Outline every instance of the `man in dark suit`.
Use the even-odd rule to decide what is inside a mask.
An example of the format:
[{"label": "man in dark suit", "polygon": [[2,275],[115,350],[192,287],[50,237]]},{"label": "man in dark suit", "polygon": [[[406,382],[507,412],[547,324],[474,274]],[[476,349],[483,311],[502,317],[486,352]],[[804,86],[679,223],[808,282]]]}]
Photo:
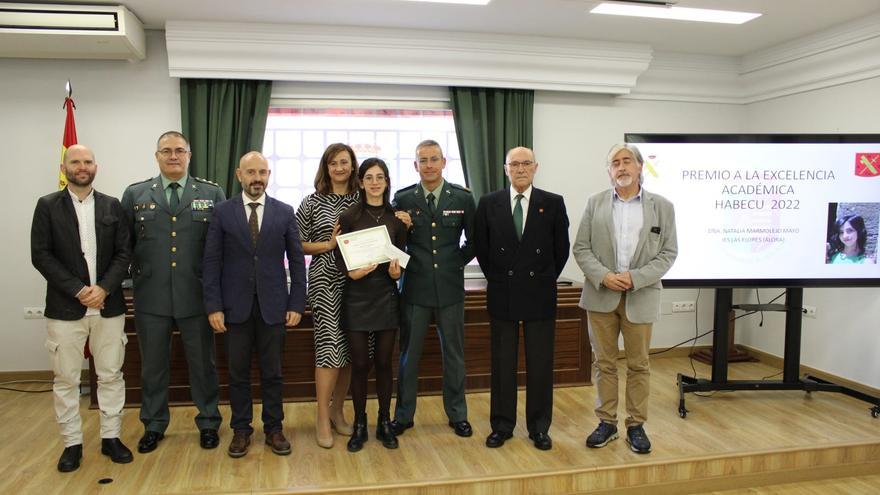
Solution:
[{"label": "man in dark suit", "polygon": [[168,395],[171,335],[173,326],[179,330],[188,365],[191,396],[198,410],[195,422],[200,431],[200,446],[207,449],[215,448],[219,443],[218,429],[222,419],[218,406],[219,397],[218,380],[214,362],[214,338],[204,311],[201,278],[204,241],[215,205],[223,201],[226,196],[217,184],[188,175],[188,167],[191,155],[189,143],[180,132],[170,131],[160,135],[155,155],[160,171],[160,176],[127,186],[121,201],[130,228],[133,247],[131,270],[134,287],[135,322],[141,355],[142,401],[140,415],[145,431],[138,444],[138,452],[145,453],[155,450],[169,423]]},{"label": "man in dark suit", "polygon": [[[270,174],[267,160],[258,152],[252,151],[242,157],[236,174],[242,186],[242,193],[217,207],[206,240],[203,281],[205,306],[210,324],[215,332],[226,332],[230,385],[231,425],[234,435],[227,452],[233,458],[243,457],[248,450],[252,433],[252,405],[250,375],[251,356],[256,349],[259,366],[262,397],[262,420],[266,443],[276,455],[289,455],[292,447],[283,435],[282,358],[286,329],[299,323],[304,310],[306,289],[304,260],[294,208],[266,195],[265,190]],[[289,290],[284,264],[285,253],[288,260],[291,281]]]},{"label": "man in dark suit", "polygon": [[126,308],[120,285],[127,273],[130,258],[129,233],[119,201],[94,190],[92,184],[98,168],[93,153],[84,145],[73,145],[66,151],[61,168],[68,182],[64,189],[40,198],[35,209],[31,233],[31,255],[33,264],[47,280],[45,315],[48,319],[46,347],[49,351],[54,373],[54,398],[55,410],[65,447],[57,465],[59,472],[75,471],[80,466],[83,439],[79,409],[79,387],[84,348],[88,340],[97,376],[102,444],[101,452],[117,463],[132,462],[132,454],[119,440],[125,397],[125,387],[122,369],[125,351],[124,321]]},{"label": "man in dark suit", "polygon": [[[406,249],[411,257],[401,284],[402,308],[398,393],[392,426],[397,436],[414,425],[418,379],[418,368],[425,337],[432,318],[436,321],[442,347],[443,367],[442,391],[445,411],[455,434],[464,437],[472,436],[472,429],[467,419],[467,408],[465,396],[464,337],[464,267],[475,256],[471,239],[475,203],[470,191],[459,185],[446,182],[442,175],[446,160],[438,143],[427,139],[417,145],[415,167],[422,179],[419,183],[400,190],[394,196],[393,207],[409,214],[412,225]],[[466,241],[461,245],[461,236],[464,231]]]},{"label": "man in dark suit", "polygon": [[538,166],[533,153],[529,148],[517,147],[508,152],[504,165],[511,187],[482,196],[477,209],[474,234],[477,258],[487,281],[487,304],[490,317],[492,358],[490,420],[492,431],[485,443],[490,448],[501,447],[511,436],[516,423],[517,383],[517,365],[520,321],[523,327],[526,363],[526,420],[529,437],[539,450],[549,450],[553,445],[548,433],[552,418],[554,341],[557,293],[556,282],[569,256],[568,219],[563,197],[531,186]]}]

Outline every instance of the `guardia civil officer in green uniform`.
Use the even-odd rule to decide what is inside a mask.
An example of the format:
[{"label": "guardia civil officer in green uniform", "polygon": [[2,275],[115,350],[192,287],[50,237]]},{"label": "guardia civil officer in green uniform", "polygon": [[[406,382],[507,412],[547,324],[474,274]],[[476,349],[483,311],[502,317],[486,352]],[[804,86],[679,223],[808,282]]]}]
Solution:
[{"label": "guardia civil officer in green uniform", "polygon": [[[464,325],[464,267],[475,255],[472,239],[475,202],[469,190],[461,186],[446,182],[441,175],[446,163],[439,143],[428,140],[417,145],[415,167],[422,179],[419,183],[398,191],[393,200],[394,208],[409,213],[412,223],[406,250],[411,256],[401,283],[402,305],[398,391],[393,427],[397,436],[414,425],[419,364],[425,336],[433,317],[438,327],[443,356],[443,399],[450,426],[458,436],[467,437],[472,436],[472,429],[467,420],[467,407],[465,397],[465,371],[463,351]],[[462,231],[467,240],[461,245]]]},{"label": "guardia civil officer in green uniform", "polygon": [[218,381],[215,365],[213,332],[208,322],[203,303],[201,276],[205,238],[215,205],[225,199],[224,193],[217,184],[190,176],[188,170],[191,154],[188,139],[179,132],[170,131],[160,135],[155,155],[160,171],[160,176],[127,186],[121,201],[130,226],[133,249],[131,272],[134,285],[135,323],[140,346],[142,390],[140,417],[146,430],[138,445],[138,452],[145,453],[155,450],[169,423],[168,390],[169,383],[170,343],[172,328],[179,329],[188,365],[191,394],[199,412],[195,419],[200,435],[201,448],[214,448],[219,444],[218,429],[222,420],[218,407]]}]

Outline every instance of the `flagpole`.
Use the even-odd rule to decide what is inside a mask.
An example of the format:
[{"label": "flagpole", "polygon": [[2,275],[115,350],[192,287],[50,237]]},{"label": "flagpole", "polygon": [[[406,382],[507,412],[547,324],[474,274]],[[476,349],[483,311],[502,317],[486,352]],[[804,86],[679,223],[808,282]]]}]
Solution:
[{"label": "flagpole", "polygon": [[[61,163],[63,165],[66,151],[69,147],[78,143],[77,139],[74,115],[75,104],[71,97],[72,95],[72,85],[69,78],[65,85],[66,96],[64,102],[63,107],[66,111],[66,117],[62,142]],[[67,180],[65,174],[59,169],[58,184],[59,190],[67,187]]]}]

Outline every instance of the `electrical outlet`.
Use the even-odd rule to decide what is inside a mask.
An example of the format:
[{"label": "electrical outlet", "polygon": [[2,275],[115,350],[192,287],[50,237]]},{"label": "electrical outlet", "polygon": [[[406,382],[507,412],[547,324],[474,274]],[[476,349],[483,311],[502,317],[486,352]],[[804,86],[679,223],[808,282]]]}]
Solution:
[{"label": "electrical outlet", "polygon": [[689,312],[695,312],[695,301],[680,301],[672,303],[672,313]]},{"label": "electrical outlet", "polygon": [[45,317],[44,312],[44,307],[24,307],[23,309],[24,319],[40,319]]},{"label": "electrical outlet", "polygon": [[816,308],[812,306],[804,305],[802,305],[802,309],[804,316],[811,318],[816,318]]}]

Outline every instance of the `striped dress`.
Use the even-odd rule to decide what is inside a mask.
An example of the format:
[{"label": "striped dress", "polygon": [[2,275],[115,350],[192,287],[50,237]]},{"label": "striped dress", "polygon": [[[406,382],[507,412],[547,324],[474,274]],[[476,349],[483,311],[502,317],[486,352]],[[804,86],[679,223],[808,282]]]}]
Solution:
[{"label": "striped dress", "polygon": [[[349,364],[351,359],[348,340],[341,326],[341,302],[346,278],[337,268],[334,251],[313,255],[308,271],[308,300],[313,313],[314,325],[315,367],[340,368]],[[359,202],[359,193],[355,193],[344,195],[315,193],[305,196],[296,214],[302,242],[328,242],[341,213]]]}]

